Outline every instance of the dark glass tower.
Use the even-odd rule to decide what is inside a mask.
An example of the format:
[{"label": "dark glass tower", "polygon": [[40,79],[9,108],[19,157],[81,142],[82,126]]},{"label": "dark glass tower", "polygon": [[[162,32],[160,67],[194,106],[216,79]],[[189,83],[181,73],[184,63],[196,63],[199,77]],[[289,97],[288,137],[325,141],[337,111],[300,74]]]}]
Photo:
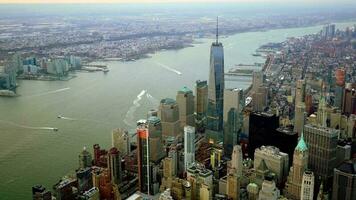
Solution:
[{"label": "dark glass tower", "polygon": [[207,124],[207,129],[211,131],[218,132],[222,132],[223,128],[223,103],[224,81],[224,54],[223,47],[222,43],[219,43],[218,38],[218,24],[217,22],[216,38],[216,42],[212,43],[210,53],[210,69],[209,73],[208,94],[208,101]]}]

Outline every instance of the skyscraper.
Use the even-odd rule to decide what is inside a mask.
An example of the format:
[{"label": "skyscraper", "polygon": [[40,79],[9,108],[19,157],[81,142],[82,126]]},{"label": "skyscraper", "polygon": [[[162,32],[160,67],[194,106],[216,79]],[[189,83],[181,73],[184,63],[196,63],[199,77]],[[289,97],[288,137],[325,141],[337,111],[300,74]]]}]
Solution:
[{"label": "skyscraper", "polygon": [[195,108],[196,110],[196,115],[197,131],[202,131],[205,129],[206,123],[207,108],[208,102],[208,88],[207,81],[203,81],[199,80],[197,81],[196,82],[196,104]]},{"label": "skyscraper", "polygon": [[313,200],[314,192],[314,173],[311,171],[305,171],[303,175],[301,189],[300,199],[303,200]]},{"label": "skyscraper", "polygon": [[298,133],[299,137],[301,134],[301,132],[304,126],[304,113],[306,112],[305,95],[305,80],[298,80],[296,86],[295,104],[295,108],[294,127],[294,131]]},{"label": "skyscraper", "polygon": [[344,92],[345,82],[345,70],[341,69],[337,69],[335,73],[336,82],[335,89],[335,95],[334,106],[338,108],[338,109],[342,109],[343,101]]},{"label": "skyscraper", "polygon": [[195,128],[191,126],[185,126],[184,129],[184,164],[185,172],[191,164],[195,161]]},{"label": "skyscraper", "polygon": [[117,184],[119,184],[120,183],[122,179],[121,162],[121,156],[119,151],[114,147],[113,147],[109,150],[108,155],[108,165],[109,171],[111,178],[111,182]]},{"label": "skyscraper", "polygon": [[276,175],[277,181],[277,185],[281,185],[284,181],[286,177],[287,177],[289,164],[288,163],[289,157],[288,159],[288,154],[279,151],[279,149],[275,147],[271,146],[263,146],[255,150],[254,162],[254,166],[259,166],[263,159],[266,164],[267,168]]},{"label": "skyscraper", "polygon": [[119,151],[122,156],[125,156],[130,153],[130,136],[127,130],[121,129],[123,128],[117,128],[119,129],[114,129],[112,132],[112,147],[115,147]]},{"label": "skyscraper", "polygon": [[303,134],[302,134],[297,146],[296,147],[294,152],[293,161],[293,165],[290,169],[289,174],[287,181],[285,191],[286,189],[286,196],[292,199],[300,199],[303,175],[308,166],[308,149],[306,144],[304,140]]},{"label": "skyscraper", "polygon": [[[309,152],[309,156],[308,163],[310,169],[314,172],[316,177],[321,177],[325,184],[327,189],[331,187],[331,182],[330,178],[332,178],[333,174],[333,170],[336,166],[336,161],[337,143],[339,132],[338,130],[330,128],[318,126],[311,124],[307,124],[304,129],[304,133],[305,141],[308,147]],[[317,178],[318,186],[319,184],[318,180]]]},{"label": "skyscraper", "polygon": [[150,178],[151,174],[150,172],[149,151],[150,151],[149,144],[149,134],[147,126],[147,122],[145,120],[141,120],[138,122],[137,131],[137,148],[138,166],[139,186],[139,190],[140,192],[149,194],[150,192],[149,187],[150,189]]},{"label": "skyscraper", "polygon": [[263,85],[264,80],[264,76],[263,71],[254,71],[253,73],[252,88],[253,92],[257,92],[257,89],[261,86]]},{"label": "skyscraper", "polygon": [[242,131],[243,125],[243,117],[242,110],[244,106],[245,102],[243,95],[243,90],[239,89],[225,89],[224,92],[224,112],[223,116],[224,122],[224,147],[225,155],[229,157],[231,156],[232,150],[234,146],[234,145],[238,144],[239,137]]},{"label": "skyscraper", "polygon": [[335,200],[341,199],[346,200],[352,200],[356,199],[356,161],[355,159],[351,161],[346,161],[344,162],[338,167],[334,169],[334,179],[333,184],[332,199]]},{"label": "skyscraper", "polygon": [[223,105],[224,99],[223,101],[224,83],[224,54],[223,45],[218,40],[218,24],[217,22],[216,38],[216,42],[212,43],[210,53],[210,68],[209,72],[208,95],[208,102],[207,125],[207,129],[211,132],[211,136],[214,140],[218,140],[222,138],[223,122]]},{"label": "skyscraper", "polygon": [[164,98],[166,99],[162,99],[160,103],[158,115],[161,120],[162,128],[162,135],[166,137],[175,137],[179,136],[180,132],[180,131],[179,110],[177,102],[175,100],[168,98]]},{"label": "skyscraper", "polygon": [[296,103],[295,108],[294,126],[294,132],[297,132],[299,136],[301,135],[303,127],[304,127],[305,116],[306,108],[305,102],[298,102],[300,103]]},{"label": "skyscraper", "polygon": [[[279,117],[271,114],[265,113],[251,113],[249,119],[249,125],[248,148],[248,153],[250,158],[253,158],[255,149],[262,146],[262,145],[266,145],[278,147],[280,151],[287,153],[290,158],[292,158],[294,153],[294,149],[289,147],[295,147],[298,142],[298,136],[295,132],[284,129],[279,129]],[[292,163],[292,159],[290,159],[289,162],[290,166]]]},{"label": "skyscraper", "polygon": [[356,83],[352,83],[354,84],[347,84],[344,91],[343,109],[343,113],[348,116],[348,115],[352,114],[356,114]]},{"label": "skyscraper", "polygon": [[280,192],[278,188],[277,188],[275,183],[272,177],[265,177],[267,178],[263,181],[261,191],[260,189],[258,200],[276,200],[279,198],[280,194]]},{"label": "skyscraper", "polygon": [[296,105],[301,102],[305,102],[305,89],[306,85],[305,80],[301,79],[302,80],[298,80],[296,86],[295,103]]},{"label": "skyscraper", "polygon": [[91,168],[89,167],[85,168],[81,168],[77,170],[76,171],[77,185],[78,185],[77,188],[79,191],[80,192],[84,192],[92,188],[92,182],[93,184],[92,177]]},{"label": "skyscraper", "polygon": [[92,165],[92,157],[90,153],[86,149],[86,147],[84,147],[82,152],[79,155],[79,168],[84,168],[91,167]]},{"label": "skyscraper", "polygon": [[156,163],[160,161],[166,154],[163,147],[162,130],[161,122],[159,118],[156,116],[152,116],[147,119],[148,126],[148,130],[150,134],[149,144],[150,146],[150,159],[151,161]]},{"label": "skyscraper", "polygon": [[237,174],[231,173],[233,174],[228,174],[227,178],[226,191],[228,198],[232,200],[238,200],[240,196],[240,183],[239,176]]},{"label": "skyscraper", "polygon": [[181,127],[188,126],[193,126],[195,125],[194,114],[194,96],[192,90],[186,87],[184,87],[177,92],[176,100],[178,105],[179,111],[179,118],[181,125]]},{"label": "skyscraper", "polygon": [[241,177],[242,175],[242,171],[243,165],[242,160],[243,162],[242,154],[242,150],[240,145],[235,145],[233,148],[231,164],[231,169],[233,172],[233,173],[237,174],[238,177]]}]

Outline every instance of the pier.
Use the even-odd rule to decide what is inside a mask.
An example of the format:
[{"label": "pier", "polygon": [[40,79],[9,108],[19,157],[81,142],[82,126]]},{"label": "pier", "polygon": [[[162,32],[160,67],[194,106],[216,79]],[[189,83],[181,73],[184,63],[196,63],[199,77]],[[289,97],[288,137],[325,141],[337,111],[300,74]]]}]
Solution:
[{"label": "pier", "polygon": [[106,69],[107,67],[107,65],[102,65],[88,64],[84,64],[81,66],[86,67],[93,67],[97,68]]}]

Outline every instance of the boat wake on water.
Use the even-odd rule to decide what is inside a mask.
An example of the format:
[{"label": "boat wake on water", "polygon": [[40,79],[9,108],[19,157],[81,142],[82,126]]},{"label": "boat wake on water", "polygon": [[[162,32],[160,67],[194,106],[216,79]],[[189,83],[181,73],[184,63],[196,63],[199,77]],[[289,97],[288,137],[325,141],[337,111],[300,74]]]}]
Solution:
[{"label": "boat wake on water", "polygon": [[157,62],[156,63],[156,64],[167,70],[175,73],[179,75],[181,75],[183,74],[179,71],[164,64]]},{"label": "boat wake on water", "polygon": [[46,95],[58,93],[63,92],[67,90],[71,90],[70,89],[69,87],[65,88],[59,89],[52,91],[50,91],[42,93],[31,95],[25,97],[37,97]]},{"label": "boat wake on water", "polygon": [[134,114],[136,111],[141,105],[140,103],[139,103],[144,95],[145,95],[146,91],[147,90],[142,90],[137,96],[135,100],[134,98],[133,104],[129,109],[126,114],[124,121],[125,124],[131,127],[135,127],[136,125],[135,121],[134,120]]},{"label": "boat wake on water", "polygon": [[45,130],[58,131],[58,128],[52,127],[36,127],[24,125],[9,121],[4,120],[0,120],[0,123],[6,124],[16,127],[26,129],[41,130]]},{"label": "boat wake on water", "polygon": [[93,119],[89,119],[73,118],[60,115],[58,115],[57,118],[59,119],[71,121],[83,121],[96,123],[101,124],[114,125],[114,124],[103,121],[101,121]]},{"label": "boat wake on water", "polygon": [[152,95],[147,92],[146,91],[146,96],[150,101],[153,105],[157,107],[159,105],[160,101],[152,96]]}]

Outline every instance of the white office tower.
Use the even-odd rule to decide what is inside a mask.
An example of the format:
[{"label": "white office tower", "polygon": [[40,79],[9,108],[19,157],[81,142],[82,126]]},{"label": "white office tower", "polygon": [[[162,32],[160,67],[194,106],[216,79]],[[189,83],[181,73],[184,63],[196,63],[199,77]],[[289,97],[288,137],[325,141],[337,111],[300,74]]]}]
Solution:
[{"label": "white office tower", "polygon": [[301,190],[301,200],[313,200],[314,190],[314,178],[315,180],[314,173],[311,171],[305,171],[303,175],[302,185]]},{"label": "white office tower", "polygon": [[280,195],[280,191],[279,190],[276,186],[275,181],[274,183],[273,178],[267,178],[263,181],[261,191],[260,189],[258,200],[276,200],[278,199]]},{"label": "white office tower", "polygon": [[185,126],[184,129],[184,160],[185,172],[189,167],[195,160],[195,128],[191,126]]},{"label": "white office tower", "polygon": [[239,177],[243,176],[242,175],[242,166],[243,168],[242,161],[243,163],[242,154],[242,150],[240,145],[235,145],[233,148],[232,156],[231,165],[232,170],[234,170],[233,174],[237,173],[235,174]]}]

